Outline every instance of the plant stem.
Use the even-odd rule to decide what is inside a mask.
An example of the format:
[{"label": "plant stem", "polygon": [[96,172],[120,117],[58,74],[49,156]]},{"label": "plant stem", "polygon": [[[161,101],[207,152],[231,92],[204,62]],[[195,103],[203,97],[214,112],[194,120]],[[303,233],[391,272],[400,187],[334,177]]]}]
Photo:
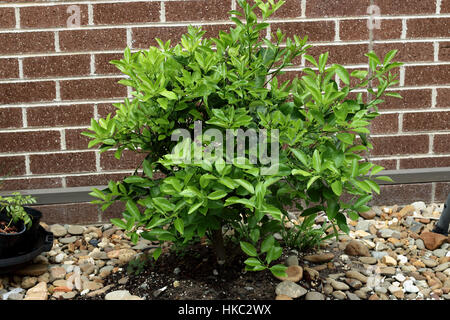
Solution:
[{"label": "plant stem", "polygon": [[224,245],[223,235],[222,232],[222,228],[220,228],[216,230],[212,230],[212,243],[216,252],[217,261],[219,265],[223,265],[225,263],[226,259],[226,253]]}]

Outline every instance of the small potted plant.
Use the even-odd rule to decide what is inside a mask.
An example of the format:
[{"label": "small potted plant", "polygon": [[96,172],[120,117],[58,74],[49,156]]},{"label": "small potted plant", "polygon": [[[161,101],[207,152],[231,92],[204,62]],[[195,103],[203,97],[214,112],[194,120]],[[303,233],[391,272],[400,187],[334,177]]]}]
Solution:
[{"label": "small potted plant", "polygon": [[[10,196],[4,197],[0,196],[0,257],[5,257],[19,253],[23,248],[25,241],[34,232],[32,231],[37,228],[32,228],[35,217],[27,212],[23,205],[36,203],[36,199],[31,196],[22,196],[19,192],[15,192]],[[38,227],[39,223],[34,227]]]}]

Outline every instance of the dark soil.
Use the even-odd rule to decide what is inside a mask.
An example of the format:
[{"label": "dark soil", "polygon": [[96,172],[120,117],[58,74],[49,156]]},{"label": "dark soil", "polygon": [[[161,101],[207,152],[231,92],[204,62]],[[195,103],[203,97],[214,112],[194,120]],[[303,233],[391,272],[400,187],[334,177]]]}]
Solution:
[{"label": "dark soil", "polygon": [[0,221],[0,233],[12,234],[13,233],[18,233],[19,231],[17,227],[13,225],[8,226],[8,222],[4,221]]},{"label": "dark soil", "polygon": [[[216,261],[215,253],[210,246],[198,243],[189,247],[185,254],[180,255],[170,251],[162,254],[155,263],[152,258],[145,259],[146,263],[140,273],[130,272],[129,267],[124,266],[122,271],[112,274],[105,279],[104,286],[112,285],[108,292],[119,290],[128,290],[131,294],[150,300],[273,300],[275,296],[275,288],[280,281],[273,276],[269,270],[254,272],[244,270],[244,260],[248,258],[239,247],[228,248],[227,252],[232,252],[233,254],[225,265],[219,265]],[[322,282],[312,283],[304,278],[300,284],[307,289],[313,289],[320,292],[322,287]],[[79,296],[74,299],[85,300],[103,300],[106,293],[95,297]],[[125,284],[119,284],[120,279],[129,278]],[[322,278],[330,270],[324,270],[320,272]],[[280,259],[279,263],[283,261],[287,255],[287,251]],[[174,273],[175,268],[179,268],[179,274]],[[175,280],[179,285],[174,287]],[[163,291],[157,290],[166,287]]]}]

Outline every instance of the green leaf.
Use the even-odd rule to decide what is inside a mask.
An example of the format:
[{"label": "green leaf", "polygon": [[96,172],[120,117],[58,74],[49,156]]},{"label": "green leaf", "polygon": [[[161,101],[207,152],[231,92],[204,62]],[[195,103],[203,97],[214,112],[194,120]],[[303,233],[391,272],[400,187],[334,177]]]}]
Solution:
[{"label": "green leaf", "polygon": [[396,54],[397,54],[398,50],[391,50],[393,51],[389,51],[386,55],[384,59],[383,65],[385,66],[393,59]]},{"label": "green leaf", "polygon": [[279,277],[287,277],[286,271],[287,267],[288,266],[281,265],[280,263],[269,268],[273,275]]},{"label": "green leaf", "polygon": [[126,204],[126,209],[133,217],[136,221],[140,221],[141,215],[139,210],[137,206],[134,201],[130,200],[128,200]]},{"label": "green leaf", "polygon": [[255,247],[251,244],[247,242],[241,241],[240,244],[242,250],[248,255],[252,257],[257,257],[257,252]]},{"label": "green leaf", "polygon": [[165,198],[161,197],[156,197],[152,199],[157,207],[158,207],[165,212],[169,212],[174,210],[175,209],[175,205]]},{"label": "green leaf", "polygon": [[226,192],[222,190],[218,190],[213,192],[208,195],[208,199],[213,200],[218,200],[226,196],[227,196],[227,192]]},{"label": "green leaf", "polygon": [[243,187],[252,194],[256,193],[255,192],[255,190],[252,184],[249,182],[243,179],[232,179],[236,182]]},{"label": "green leaf", "polygon": [[354,138],[355,136],[353,134],[347,133],[338,133],[340,134],[336,134],[336,137],[343,142],[350,145],[353,144]]},{"label": "green leaf", "polygon": [[342,188],[343,190],[342,183],[340,180],[337,180],[331,184],[331,187],[334,193],[339,196],[342,194]]},{"label": "green leaf", "polygon": [[229,177],[223,177],[218,180],[219,184],[220,183],[231,189],[235,189],[237,186],[237,184],[234,180]]},{"label": "green leaf", "polygon": [[311,176],[311,173],[308,172],[300,169],[293,169],[291,172],[292,175],[298,175],[307,176]]},{"label": "green leaf", "polygon": [[122,229],[127,229],[127,225],[122,219],[116,218],[112,218],[114,219],[110,219],[111,223]]},{"label": "green leaf", "polygon": [[155,261],[158,260],[158,259],[162,252],[162,248],[157,248],[153,253],[153,258]]},{"label": "green leaf", "polygon": [[375,178],[375,179],[388,182],[394,182],[390,177],[386,176],[378,176],[376,177]]},{"label": "green leaf", "polygon": [[198,202],[200,203],[197,203],[190,208],[188,212],[188,214],[191,214],[201,207],[203,204],[203,202]]},{"label": "green leaf", "polygon": [[278,259],[281,255],[283,250],[282,247],[276,246],[272,246],[267,253],[266,257],[266,261],[268,265],[269,264],[273,261]]},{"label": "green leaf", "polygon": [[245,264],[249,266],[255,267],[256,266],[261,266],[262,264],[260,260],[256,258],[252,257],[247,259],[244,261],[244,265]]},{"label": "green leaf", "polygon": [[184,234],[184,222],[181,218],[177,218],[174,222],[174,225],[177,231],[182,235]]},{"label": "green leaf", "polygon": [[319,151],[316,149],[313,154],[313,159],[312,157],[313,163],[313,167],[317,173],[321,171],[321,157]]},{"label": "green leaf", "polygon": [[304,166],[308,167],[308,159],[306,155],[301,151],[296,149],[290,148],[290,150],[294,155],[297,159],[301,161]]},{"label": "green leaf", "polygon": [[166,90],[165,90],[161,92],[160,93],[160,94],[167,98],[171,100],[176,100],[178,99],[176,94],[174,92]]},{"label": "green leaf", "polygon": [[364,205],[372,199],[372,195],[366,195],[361,197],[355,202],[355,204],[353,205],[356,209],[362,206],[363,205]]},{"label": "green leaf", "polygon": [[336,64],[335,63],[332,67],[336,70],[336,74],[337,74],[344,84],[349,85],[350,83],[350,77],[348,72],[343,66]]},{"label": "green leaf", "polygon": [[264,240],[262,241],[261,246],[261,252],[263,253],[267,252],[274,246],[275,240],[273,236],[269,236]]},{"label": "green leaf", "polygon": [[321,177],[319,176],[315,176],[311,178],[310,178],[307,184],[307,189],[309,189],[312,184],[318,179]]}]

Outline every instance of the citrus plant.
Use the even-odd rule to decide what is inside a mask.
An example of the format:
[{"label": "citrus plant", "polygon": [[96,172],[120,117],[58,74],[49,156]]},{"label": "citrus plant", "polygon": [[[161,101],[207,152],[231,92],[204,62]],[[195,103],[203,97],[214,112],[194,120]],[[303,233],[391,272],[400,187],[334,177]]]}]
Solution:
[{"label": "citrus plant", "polygon": [[[350,73],[340,64],[327,64],[328,52],[315,58],[307,54],[307,37],[288,37],[278,29],[268,40],[265,33],[269,26],[267,20],[285,1],[257,0],[252,7],[246,0],[237,0],[241,10],[229,12],[234,25],[228,32],[221,31],[217,38],[204,38],[205,31],[191,26],[175,46],[157,39],[159,46],[133,53],[126,47],[123,59],[111,62],[128,77],[119,83],[132,88],[132,98],[116,105],[116,114],[97,121],[92,118],[91,127],[84,134],[92,139],[88,147],[100,144],[100,151],[114,150],[118,160],[125,149],[144,154],[145,158],[134,174],[121,181],[111,181],[105,190],[94,189],[92,193],[104,210],[117,200],[126,203],[122,219],[111,219],[114,224],[126,230],[134,242],[140,237],[153,241],[185,244],[205,236],[212,241],[220,264],[227,259],[223,230],[230,229],[238,233],[241,248],[249,257],[245,262],[247,271],[269,269],[275,274],[284,274],[285,267],[274,263],[282,254],[282,241],[275,240],[274,233],[280,232],[289,208],[296,207],[308,220],[307,229],[319,212],[325,212],[336,236],[339,230],[348,232],[347,217],[356,221],[359,212],[366,211],[373,192],[381,191],[375,179],[390,179],[376,175],[384,168],[366,161],[363,156],[371,147],[368,125],[378,115],[377,108],[383,95],[401,97],[395,93],[385,90],[399,82],[391,71],[402,64],[393,61],[396,51],[389,52],[382,60],[372,52],[368,53],[369,70],[357,70]],[[280,81],[285,69],[302,56],[312,65],[292,80]],[[155,172],[163,173],[165,177],[157,179],[153,177]],[[161,252],[159,248],[153,253],[156,260]],[[257,18],[256,10],[261,12],[261,18]]]},{"label": "citrus plant", "polygon": [[4,197],[0,196],[0,212],[5,213],[10,220],[6,226],[8,228],[13,223],[15,224],[20,221],[23,221],[24,225],[28,228],[31,226],[32,222],[31,218],[25,210],[23,206],[30,204],[36,203],[36,199],[31,196],[24,196],[17,192],[13,192],[11,196]]}]

